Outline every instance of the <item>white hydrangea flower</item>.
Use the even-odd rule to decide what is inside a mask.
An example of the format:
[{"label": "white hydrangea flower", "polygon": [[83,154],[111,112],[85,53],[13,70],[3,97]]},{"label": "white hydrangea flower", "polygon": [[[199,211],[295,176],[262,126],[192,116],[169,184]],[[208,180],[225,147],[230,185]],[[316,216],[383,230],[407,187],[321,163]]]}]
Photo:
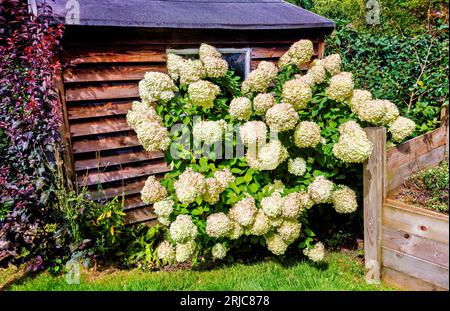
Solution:
[{"label": "white hydrangea flower", "polygon": [[168,129],[157,122],[144,122],[137,124],[135,130],[136,134],[139,141],[142,145],[145,150],[150,152],[159,151],[165,151],[169,146],[171,141],[170,140],[169,133]]},{"label": "white hydrangea flower", "polygon": [[209,109],[213,106],[215,98],[220,94],[220,87],[208,81],[200,80],[190,84],[188,88],[188,93],[191,100],[193,104],[197,105],[203,108]]},{"label": "white hydrangea flower", "polygon": [[334,145],[332,150],[334,155],[339,159],[347,163],[361,163],[367,160],[370,156],[372,152],[373,146],[363,129],[354,121],[347,121],[338,128],[341,134],[338,142]]},{"label": "white hydrangea flower", "polygon": [[200,45],[199,52],[199,58],[202,60],[207,57],[220,58],[222,57],[221,53],[213,46],[203,43]]},{"label": "white hydrangea flower", "polygon": [[169,242],[165,240],[158,245],[156,249],[156,252],[159,259],[164,261],[167,262],[172,262],[175,258],[175,251],[173,247]]},{"label": "white hydrangea flower", "polygon": [[191,240],[185,243],[177,243],[175,249],[176,257],[175,257],[177,262],[182,263],[188,261],[192,256],[195,250],[196,246],[196,245],[195,241]]},{"label": "white hydrangea flower", "polygon": [[386,108],[386,111],[383,117],[380,122],[383,125],[389,126],[391,124],[400,116],[398,108],[395,104],[388,100],[383,100],[383,102]]},{"label": "white hydrangea flower", "polygon": [[286,218],[287,219],[296,219],[304,209],[301,205],[300,198],[300,194],[297,192],[293,192],[284,197],[283,198],[281,213],[282,217]]},{"label": "white hydrangea flower", "polygon": [[284,220],[282,217],[268,217],[269,221],[269,223],[273,228],[277,228],[282,225],[282,224]]},{"label": "white hydrangea flower", "polygon": [[254,145],[254,146],[266,143],[267,135],[267,127],[265,123],[261,121],[248,121],[239,127],[239,131],[240,135],[242,141],[245,146]]},{"label": "white hydrangea flower", "polygon": [[166,64],[169,76],[174,80],[176,81],[179,79],[180,75],[180,68],[184,60],[181,56],[171,53],[170,52],[167,56],[167,62]]},{"label": "white hydrangea flower", "polygon": [[173,207],[174,203],[172,199],[170,198],[165,198],[165,199],[155,202],[153,206],[154,212],[157,216],[165,218],[167,218],[171,215],[173,211]]},{"label": "white hydrangea flower", "polygon": [[329,74],[333,76],[341,72],[341,68],[342,62],[341,58],[339,54],[332,54],[323,59],[320,63],[326,70]]},{"label": "white hydrangea flower", "polygon": [[259,93],[253,100],[253,108],[254,110],[256,115],[262,116],[266,114],[267,110],[274,106],[276,104],[276,100],[273,94],[269,93]]},{"label": "white hydrangea flower", "polygon": [[181,62],[179,68],[180,84],[188,84],[199,81],[200,80],[205,77],[206,77],[206,72],[201,61],[199,60],[184,59],[182,63]]},{"label": "white hydrangea flower", "polygon": [[214,172],[214,177],[220,184],[223,190],[227,189],[230,183],[234,182],[235,178],[231,172],[228,168],[224,168],[224,169]]},{"label": "white hydrangea flower", "polygon": [[236,97],[238,98],[233,98],[231,102],[229,107],[229,111],[230,115],[239,120],[241,120],[245,121],[249,119],[251,115],[252,110],[251,109],[251,100],[246,97]]},{"label": "white hydrangea flower", "polygon": [[286,251],[289,245],[282,239],[280,235],[276,234],[273,234],[266,238],[266,242],[268,250],[272,252],[274,254],[280,256],[278,255],[283,255]]},{"label": "white hydrangea flower", "polygon": [[299,157],[293,159],[289,159],[288,166],[288,172],[294,175],[299,176],[303,176],[305,173],[307,168],[306,166],[306,162],[303,158]]},{"label": "white hydrangea flower", "polygon": [[313,248],[305,248],[303,251],[304,255],[308,257],[311,261],[315,262],[319,262],[322,261],[325,255],[325,249],[324,245],[320,242],[319,242],[315,244]]},{"label": "white hydrangea flower", "polygon": [[315,147],[322,142],[321,131],[319,126],[315,122],[307,121],[301,121],[297,126],[294,133],[294,140],[296,145],[300,148]]},{"label": "white hydrangea flower", "polygon": [[308,71],[307,74],[311,79],[311,81],[315,84],[320,84],[325,80],[326,76],[326,70],[322,63],[317,61],[314,61]]},{"label": "white hydrangea flower", "polygon": [[282,104],[277,104],[272,107],[267,111],[266,116],[266,122],[270,129],[281,132],[293,129],[297,123],[299,118],[298,114],[295,110],[291,104],[284,103],[280,103]]},{"label": "white hydrangea flower", "polygon": [[224,189],[219,181],[215,178],[207,178],[206,181],[206,187],[203,196],[204,201],[212,205],[217,203],[220,199],[220,195],[223,191]]},{"label": "white hydrangea flower", "polygon": [[208,145],[211,145],[217,142],[221,142],[223,137],[224,131],[223,120],[217,121],[206,121],[202,120],[195,123],[193,127],[193,134],[194,140],[198,141],[203,142]]},{"label": "white hydrangea flower", "polygon": [[254,220],[257,210],[255,203],[255,199],[252,197],[246,197],[238,202],[230,209],[229,214],[230,219],[240,224],[241,226],[246,227],[251,226]]},{"label": "white hydrangea flower", "polygon": [[158,181],[154,175],[150,175],[147,179],[142,190],[141,191],[141,198],[144,203],[148,204],[152,204],[163,199],[167,196],[167,191],[165,187]]},{"label": "white hydrangea flower", "polygon": [[266,197],[261,200],[261,208],[264,213],[268,216],[274,218],[280,216],[282,211],[283,202],[283,198],[282,198],[280,193],[279,192],[275,192],[270,195],[270,196]]},{"label": "white hydrangea flower", "polygon": [[309,62],[314,54],[313,43],[309,40],[300,40],[291,45],[291,46],[285,54],[280,57],[279,62],[280,67],[292,64],[300,67],[301,65]]},{"label": "white hydrangea flower", "polygon": [[366,102],[372,100],[372,96],[371,92],[366,90],[365,90],[358,89],[354,90],[352,98],[348,101],[348,105],[353,113],[358,113],[359,110],[362,105]]},{"label": "white hydrangea flower", "polygon": [[276,178],[273,182],[268,185],[268,189],[269,193],[276,192],[283,192],[285,188],[285,186],[281,180],[277,179]]},{"label": "white hydrangea flower", "polygon": [[169,218],[170,217],[159,217],[158,216],[157,221],[160,223],[164,226],[169,226],[171,222]]},{"label": "white hydrangea flower", "polygon": [[380,125],[387,111],[387,106],[383,100],[368,100],[370,101],[365,101],[361,103],[357,111],[358,117],[362,120],[373,124]]},{"label": "white hydrangea flower", "polygon": [[331,99],[341,103],[345,103],[353,95],[354,83],[352,78],[352,74],[348,72],[342,72],[330,78],[329,86],[326,90],[326,95]]},{"label": "white hydrangea flower", "polygon": [[332,200],[332,196],[334,185],[334,184],[323,176],[317,176],[314,180],[308,187],[308,193],[312,200],[317,204],[326,203],[330,203]]},{"label": "white hydrangea flower", "polygon": [[299,237],[301,228],[301,223],[295,221],[289,220],[285,220],[280,227],[277,228],[277,232],[280,237],[287,243],[290,244],[296,240]]},{"label": "white hydrangea flower", "polygon": [[226,256],[228,251],[224,243],[217,243],[213,246],[212,251],[212,257],[215,259],[219,259],[217,260],[224,259]]},{"label": "white hydrangea flower", "polygon": [[132,109],[128,111],[126,118],[128,123],[131,128],[136,129],[137,126],[142,123],[152,123],[156,122],[162,125],[162,120],[153,107],[142,102],[134,101],[132,104]]},{"label": "white hydrangea flower", "polygon": [[150,71],[152,72],[145,72],[144,79],[139,82],[138,88],[140,97],[145,101],[149,102],[153,102],[157,101],[166,102],[173,98],[175,95],[174,91],[178,91],[178,89],[171,78],[167,74],[158,72]]},{"label": "white hydrangea flower", "polygon": [[342,185],[338,185],[336,190],[334,190],[332,195],[333,205],[334,209],[339,213],[352,213],[357,210],[358,205],[357,202],[356,193],[352,189],[347,186]]},{"label": "white hydrangea flower", "polygon": [[183,215],[179,214],[176,218],[171,224],[169,229],[171,238],[178,243],[185,243],[191,240],[195,239],[198,233],[198,230],[195,224],[194,224],[190,215]]},{"label": "white hydrangea flower", "polygon": [[300,191],[298,195],[299,203],[300,201],[301,210],[306,209],[310,209],[314,205],[314,201],[312,199],[306,191]]},{"label": "white hydrangea flower", "polygon": [[410,119],[400,116],[389,126],[389,131],[392,135],[392,139],[397,142],[400,142],[413,133],[416,126],[415,122]]},{"label": "white hydrangea flower", "polygon": [[269,231],[271,227],[269,222],[269,218],[260,210],[258,210],[257,214],[256,212],[255,220],[250,229],[250,233],[253,235],[260,236],[264,235]]},{"label": "white hydrangea flower", "polygon": [[224,236],[230,235],[229,234],[231,230],[231,222],[227,215],[221,212],[217,213],[216,213],[209,215],[206,221],[206,232],[210,237],[217,238],[226,237]]},{"label": "white hydrangea flower", "polygon": [[284,83],[282,90],[282,99],[284,103],[290,104],[297,110],[301,110],[306,108],[308,103],[312,97],[312,91],[309,85],[305,83],[298,79],[294,79],[288,81]]},{"label": "white hydrangea flower", "polygon": [[307,74],[301,75],[299,74],[295,75],[295,80],[302,84],[307,86],[310,88],[315,84],[313,76],[309,73],[305,73]]},{"label": "white hydrangea flower", "polygon": [[265,93],[271,82],[277,77],[278,69],[275,65],[269,62],[265,61],[261,61],[256,69],[250,72],[246,80],[242,84],[241,90],[245,94],[250,92],[257,93]]},{"label": "white hydrangea flower", "polygon": [[286,148],[282,144],[279,140],[273,140],[258,149],[257,153],[251,151],[250,149],[247,153],[245,158],[248,165],[252,168],[256,170],[274,170],[282,163],[286,160],[288,156],[288,152]]},{"label": "white hydrangea flower", "polygon": [[206,184],[205,177],[201,173],[195,172],[190,168],[189,168],[179,176],[178,180],[174,182],[174,186],[175,192],[179,201],[185,204],[189,204],[195,201],[197,198],[202,196],[205,191]]},{"label": "white hydrangea flower", "polygon": [[228,70],[228,65],[227,61],[221,58],[215,57],[206,57],[202,58],[203,67],[205,68],[207,77],[212,78],[219,78],[225,76]]},{"label": "white hydrangea flower", "polygon": [[239,224],[239,223],[235,221],[231,221],[231,229],[229,234],[229,238],[232,240],[235,240],[240,238],[244,233],[244,227]]}]

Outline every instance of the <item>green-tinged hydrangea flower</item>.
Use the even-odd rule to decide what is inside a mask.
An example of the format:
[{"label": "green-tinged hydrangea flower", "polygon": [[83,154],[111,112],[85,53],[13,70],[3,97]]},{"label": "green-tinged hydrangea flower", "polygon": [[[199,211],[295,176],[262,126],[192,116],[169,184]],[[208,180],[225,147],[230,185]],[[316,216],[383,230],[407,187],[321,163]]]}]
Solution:
[{"label": "green-tinged hydrangea flower", "polygon": [[188,84],[199,81],[205,77],[206,77],[206,72],[201,61],[197,60],[185,59],[181,64],[180,62],[179,72],[180,80],[180,84]]},{"label": "green-tinged hydrangea flower", "polygon": [[233,99],[230,104],[229,111],[230,115],[239,120],[245,121],[249,119],[251,115],[252,110],[251,109],[251,100],[246,97],[236,97],[238,98],[233,98]]},{"label": "green-tinged hydrangea flower", "polygon": [[218,260],[223,259],[226,257],[227,253],[227,248],[224,243],[218,243],[214,245],[212,249],[212,255],[213,259],[217,259]]},{"label": "green-tinged hydrangea flower", "polygon": [[300,148],[315,147],[322,142],[321,132],[320,128],[316,123],[309,121],[301,121],[297,126],[294,133],[294,140],[296,145]]},{"label": "green-tinged hydrangea flower", "polygon": [[327,203],[331,203],[334,184],[323,176],[317,176],[314,180],[308,187],[308,193],[311,198],[316,204]]},{"label": "green-tinged hydrangea flower", "polygon": [[372,152],[373,146],[363,129],[354,121],[348,121],[339,127],[340,134],[339,140],[333,147],[333,153],[336,157],[344,162],[349,163],[361,163],[367,160],[370,156]]},{"label": "green-tinged hydrangea flower", "polygon": [[225,76],[228,70],[228,64],[225,59],[214,57],[204,57],[202,60],[203,65],[206,71],[206,73],[207,77],[212,78],[219,78]]},{"label": "green-tinged hydrangea flower", "polygon": [[191,100],[193,104],[197,105],[203,108],[209,109],[213,106],[215,98],[220,94],[220,88],[216,85],[208,81],[201,80],[190,84],[188,88],[188,93]]},{"label": "green-tinged hydrangea flower", "polygon": [[306,108],[308,103],[312,97],[312,91],[309,85],[300,81],[299,79],[294,79],[288,81],[284,83],[282,91],[282,99],[284,103],[291,104],[296,110],[300,110]]},{"label": "green-tinged hydrangea flower", "polygon": [[261,121],[248,121],[239,127],[239,133],[242,141],[245,146],[266,144],[267,136],[267,127],[265,123]]},{"label": "green-tinged hydrangea flower", "polygon": [[172,262],[175,258],[175,251],[172,245],[167,241],[163,241],[157,246],[156,251],[158,258],[163,261],[168,263]]},{"label": "green-tinged hydrangea flower", "polygon": [[358,116],[361,120],[377,125],[381,124],[387,111],[387,108],[383,100],[370,100],[362,102],[357,111]]},{"label": "green-tinged hydrangea flower", "polygon": [[235,221],[231,221],[231,229],[229,234],[229,238],[232,240],[235,240],[240,238],[244,233],[244,227],[239,224],[239,223]]},{"label": "green-tinged hydrangea flower", "polygon": [[188,261],[192,256],[195,250],[196,246],[196,245],[195,241],[191,240],[185,243],[177,243],[175,249],[176,256],[175,258],[177,262],[182,263]]},{"label": "green-tinged hydrangea flower", "polygon": [[293,106],[291,104],[281,103],[282,104],[277,104],[272,107],[267,111],[266,116],[266,122],[270,129],[281,132],[293,129],[298,121],[299,117]]},{"label": "green-tinged hydrangea flower", "polygon": [[174,182],[174,186],[175,192],[179,201],[185,204],[189,204],[195,201],[197,198],[202,196],[205,191],[206,185],[205,177],[201,173],[195,172],[190,168],[189,168],[179,176],[178,180]]},{"label": "green-tinged hydrangea flower", "polygon": [[338,185],[336,190],[333,191],[332,199],[334,208],[337,212],[342,214],[345,213],[353,213],[358,207],[356,195],[354,191],[350,188],[346,186],[342,185]]},{"label": "green-tinged hydrangea flower", "polygon": [[308,76],[311,77],[311,80],[313,84],[320,84],[325,80],[326,76],[326,70],[322,63],[317,60],[314,60],[312,64],[307,73]]},{"label": "green-tinged hydrangea flower", "polygon": [[174,80],[176,81],[179,79],[180,75],[180,68],[184,60],[181,56],[171,53],[170,52],[167,56],[167,62],[166,64],[169,76]]},{"label": "green-tinged hydrangea flower", "polygon": [[141,191],[141,198],[144,203],[148,204],[152,204],[163,199],[167,196],[167,191],[165,187],[158,181],[154,175],[150,175],[147,179],[142,190]]},{"label": "green-tinged hydrangea flower", "polygon": [[325,249],[324,245],[320,242],[319,242],[315,244],[313,248],[305,248],[303,251],[304,255],[308,257],[311,261],[315,262],[319,262],[322,261],[325,255]]},{"label": "green-tinged hydrangea flower", "polygon": [[169,229],[171,238],[178,243],[187,243],[187,242],[195,239],[198,233],[198,230],[195,224],[194,224],[190,215],[183,215],[179,214],[176,218],[171,224]]},{"label": "green-tinged hydrangea flower", "polygon": [[214,172],[214,177],[219,183],[221,187],[222,191],[223,191],[228,188],[229,184],[233,182],[234,182],[235,178],[231,172],[228,168],[224,168],[224,169]]},{"label": "green-tinged hydrangea flower", "polygon": [[158,72],[145,72],[144,79],[139,82],[138,88],[140,97],[145,101],[149,102],[153,102],[157,101],[166,102],[173,98],[175,95],[174,91],[178,91],[178,89],[170,77],[166,74]]},{"label": "green-tinged hydrangea flower", "polygon": [[347,72],[342,72],[330,78],[329,86],[326,91],[326,95],[331,99],[341,103],[347,102],[346,101],[353,96],[354,83],[352,78],[352,74]]},{"label": "green-tinged hydrangea flower", "polygon": [[267,233],[271,228],[268,217],[260,210],[258,210],[257,214],[256,212],[255,220],[250,229],[250,232],[252,235],[261,236]]},{"label": "green-tinged hydrangea flower", "polygon": [[157,221],[163,225],[164,226],[169,226],[171,222],[169,217],[163,217],[161,216],[157,218]]},{"label": "green-tinged hydrangea flower", "polygon": [[230,235],[229,234],[231,230],[231,222],[227,215],[221,212],[212,214],[207,218],[206,223],[206,232],[210,237],[217,238],[226,237],[224,236]]},{"label": "green-tinged hydrangea flower", "polygon": [[339,54],[332,54],[320,61],[320,63],[326,70],[331,76],[333,76],[341,72],[341,68],[342,62],[341,58]]},{"label": "green-tinged hydrangea flower", "polygon": [[208,57],[219,58],[223,57],[222,56],[220,52],[213,46],[203,43],[200,45],[199,52],[199,56],[201,60]]},{"label": "green-tinged hydrangea flower", "polygon": [[159,123],[155,122],[148,122],[140,123],[137,125],[135,130],[139,141],[142,145],[146,151],[154,152],[155,151],[165,151],[169,147],[170,143],[169,133],[167,129]]},{"label": "green-tinged hydrangea flower", "polygon": [[365,90],[357,89],[355,90],[354,90],[352,98],[348,101],[348,105],[353,113],[358,113],[359,110],[361,106],[365,104],[365,102],[372,100],[372,95],[369,91]]},{"label": "green-tinged hydrangea flower", "polygon": [[280,227],[277,228],[277,232],[280,237],[287,243],[290,244],[296,240],[299,237],[301,228],[301,223],[295,221],[289,220],[285,220]]},{"label": "green-tinged hydrangea flower", "polygon": [[262,61],[255,70],[251,71],[248,76],[246,80],[242,84],[242,92],[245,94],[252,92],[253,93],[265,93],[271,82],[277,77],[278,69],[275,65],[271,63],[266,61]]},{"label": "green-tinged hydrangea flower", "polygon": [[132,109],[128,111],[126,118],[127,118],[127,122],[131,128],[136,129],[139,124],[143,123],[158,123],[162,126],[163,125],[161,117],[157,113],[155,109],[151,106],[150,106],[145,103],[137,101],[132,102]]},{"label": "green-tinged hydrangea flower", "polygon": [[255,199],[252,197],[246,197],[238,202],[230,209],[229,214],[230,219],[236,222],[242,226],[247,227],[253,224],[256,215],[257,209],[255,203]]},{"label": "green-tinged hydrangea flower", "polygon": [[155,202],[153,206],[154,212],[157,216],[166,218],[170,216],[171,215],[173,211],[173,207],[174,203],[172,199],[168,198],[165,198],[165,199]]},{"label": "green-tinged hydrangea flower", "polygon": [[282,144],[279,140],[273,140],[259,148],[257,152],[250,150],[247,153],[245,157],[247,164],[252,168],[256,170],[274,170],[282,163],[286,160],[288,156],[288,152],[286,148]]},{"label": "green-tinged hydrangea flower", "polygon": [[306,162],[303,158],[299,157],[298,158],[290,159],[289,158],[288,167],[288,172],[294,175],[298,176],[302,176],[305,174],[306,170]]},{"label": "green-tinged hydrangea flower", "polygon": [[399,111],[396,105],[390,101],[386,100],[381,101],[384,103],[386,110],[386,111],[383,117],[380,122],[383,125],[389,126],[391,124],[399,117]]},{"label": "green-tinged hydrangea flower", "polygon": [[274,254],[280,256],[278,255],[283,255],[286,251],[288,247],[288,243],[285,242],[280,235],[276,234],[272,234],[272,235],[266,238],[266,242],[268,250],[272,252]]},{"label": "green-tinged hydrangea flower", "polygon": [[275,96],[274,98],[273,94],[267,93],[259,93],[253,100],[253,108],[255,112],[256,115],[262,116],[266,114],[267,110],[274,106],[276,103]]},{"label": "green-tinged hydrangea flower", "polygon": [[203,142],[208,145],[211,145],[217,142],[221,142],[223,137],[224,131],[224,127],[225,121],[222,120],[218,121],[202,121],[204,120],[194,123],[193,130],[193,136],[194,140],[198,141]]},{"label": "green-tinged hydrangea flower", "polygon": [[392,139],[397,142],[400,142],[413,133],[416,126],[415,122],[407,118],[399,116],[389,127],[389,131],[392,135]]},{"label": "green-tinged hydrangea flower", "polygon": [[300,68],[301,65],[309,62],[314,54],[313,43],[309,40],[299,40],[292,45],[285,54],[280,57],[279,62],[280,67],[292,64]]},{"label": "green-tinged hydrangea flower", "polygon": [[282,217],[288,219],[296,219],[305,208],[302,205],[301,198],[301,194],[298,192],[293,192],[284,197],[283,198],[281,213]]},{"label": "green-tinged hydrangea flower", "polygon": [[270,196],[266,197],[261,200],[261,208],[264,213],[268,216],[274,218],[280,216],[282,212],[283,200],[280,193],[279,192],[275,192],[270,195]]},{"label": "green-tinged hydrangea flower", "polygon": [[212,205],[217,203],[220,199],[220,195],[223,191],[224,190],[220,182],[215,178],[207,178],[206,180],[206,184],[205,191],[203,195],[203,199],[208,203]]}]

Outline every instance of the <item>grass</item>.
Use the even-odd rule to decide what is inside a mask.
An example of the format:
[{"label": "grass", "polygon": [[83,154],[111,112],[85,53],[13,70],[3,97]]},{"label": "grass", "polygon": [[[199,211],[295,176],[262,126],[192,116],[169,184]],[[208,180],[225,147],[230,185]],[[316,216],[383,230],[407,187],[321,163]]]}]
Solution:
[{"label": "grass", "polygon": [[80,290],[87,291],[146,291],[189,290],[279,290],[283,291],[288,290],[298,291],[309,290],[345,291],[350,290],[364,291],[369,290],[391,290],[383,285],[367,285],[364,280],[364,269],[362,264],[356,257],[354,253],[330,253],[326,257],[324,262],[318,265],[306,261],[292,260],[283,261],[275,260],[263,261],[251,264],[240,264],[226,265],[207,271],[194,271],[182,270],[170,272],[145,272],[139,269],[127,270],[118,270],[110,269],[102,272],[82,271],[80,284],[66,284],[64,276],[55,276],[45,272],[33,277],[28,277],[17,283],[11,285],[7,290],[22,291],[76,291]]}]

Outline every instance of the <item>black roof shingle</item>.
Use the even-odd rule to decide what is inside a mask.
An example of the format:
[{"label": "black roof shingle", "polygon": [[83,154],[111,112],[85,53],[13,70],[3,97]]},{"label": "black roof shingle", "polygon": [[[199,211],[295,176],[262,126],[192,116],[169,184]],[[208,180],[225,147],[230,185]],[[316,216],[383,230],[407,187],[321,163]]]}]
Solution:
[{"label": "black roof shingle", "polygon": [[[324,28],[333,29],[335,25],[332,21],[296,6],[280,0],[155,0],[78,0],[80,11],[79,25],[92,26],[109,26],[159,28],[221,29],[246,29],[250,30],[265,29],[293,29]],[[60,0],[29,0],[38,4],[45,3],[52,7],[53,14],[59,22],[70,24],[66,17],[70,11],[66,6],[71,7],[70,3],[76,1]],[[38,15],[45,16],[44,14],[40,14],[38,9]]]}]

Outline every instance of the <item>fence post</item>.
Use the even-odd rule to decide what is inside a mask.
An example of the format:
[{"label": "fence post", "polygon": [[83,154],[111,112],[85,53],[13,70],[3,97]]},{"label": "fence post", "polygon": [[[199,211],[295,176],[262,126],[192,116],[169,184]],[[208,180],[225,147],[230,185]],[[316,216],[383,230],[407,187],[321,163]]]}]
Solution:
[{"label": "fence post", "polygon": [[449,131],[449,108],[450,107],[446,106],[442,108],[441,113],[441,127],[444,126],[446,127],[446,137],[445,154],[445,158],[448,163],[449,159],[449,140],[450,136]]},{"label": "fence post", "polygon": [[380,278],[381,258],[382,211],[383,203],[385,196],[385,185],[384,185],[386,161],[386,129],[383,127],[370,127],[365,129],[368,139],[373,143],[373,150],[369,159],[364,163],[363,168],[364,200],[364,242],[365,264],[367,271],[366,278],[366,282],[371,283],[379,283]]}]

